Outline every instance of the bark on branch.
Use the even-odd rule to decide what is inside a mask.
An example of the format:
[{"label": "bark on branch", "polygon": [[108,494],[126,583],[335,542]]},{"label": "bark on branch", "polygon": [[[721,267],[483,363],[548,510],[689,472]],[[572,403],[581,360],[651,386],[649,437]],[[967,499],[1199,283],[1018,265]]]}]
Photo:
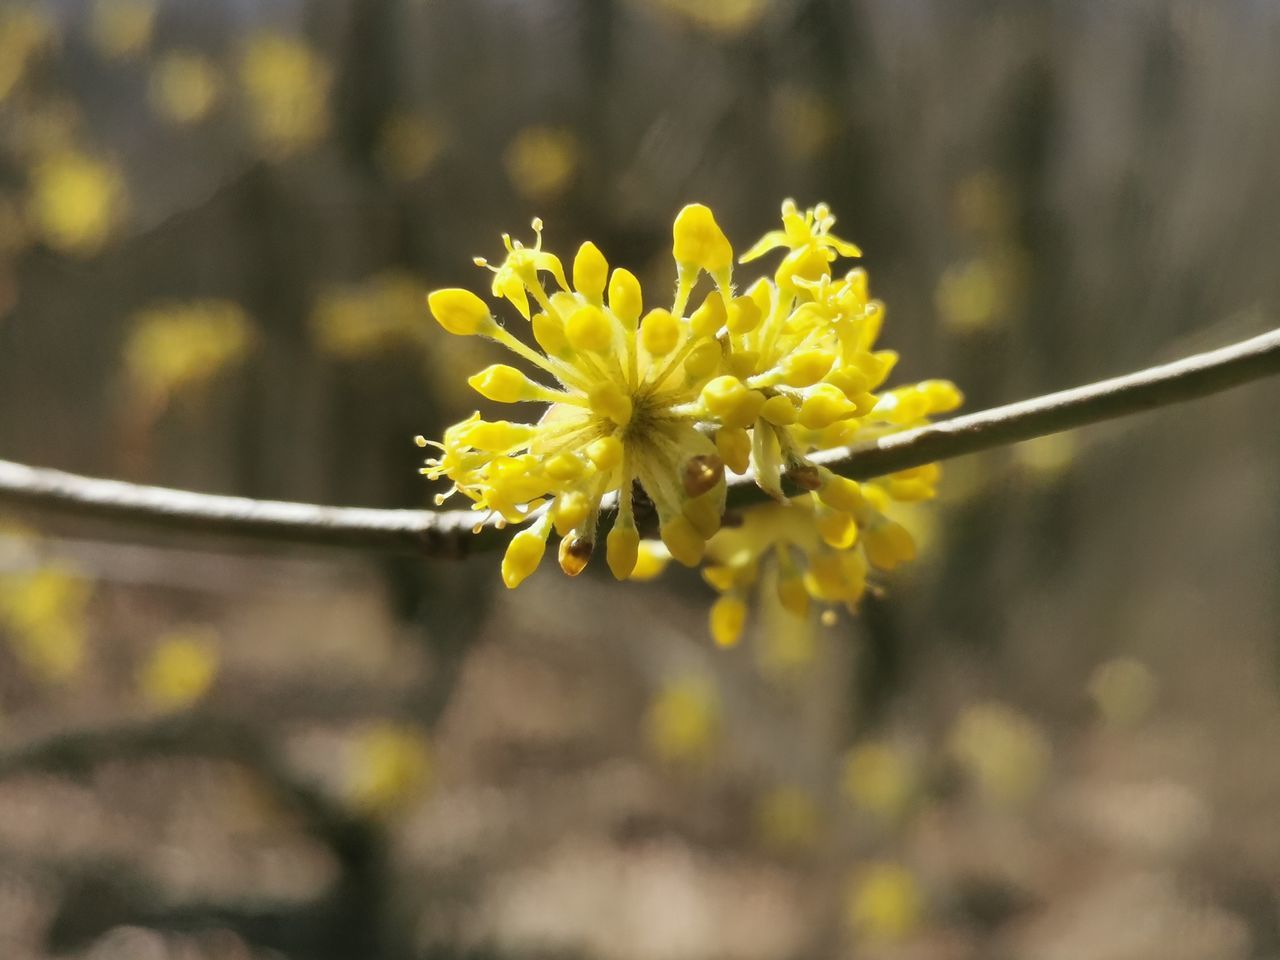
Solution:
[{"label": "bark on branch", "polygon": [[[329,506],[216,495],[95,478],[0,460],[0,504],[31,507],[149,527],[294,543],[306,543],[359,549],[410,550],[430,557],[457,558],[470,551],[493,548],[507,540],[491,520],[482,524],[478,534],[471,533],[480,516],[470,511],[393,510]],[[812,458],[853,479],[864,479],[1195,399],[1280,373],[1280,333],[1278,329],[1229,346],[1107,380],[949,419],[938,423],[886,436],[866,445],[827,451]],[[750,477],[731,477],[730,504],[741,506],[764,498]]]}]

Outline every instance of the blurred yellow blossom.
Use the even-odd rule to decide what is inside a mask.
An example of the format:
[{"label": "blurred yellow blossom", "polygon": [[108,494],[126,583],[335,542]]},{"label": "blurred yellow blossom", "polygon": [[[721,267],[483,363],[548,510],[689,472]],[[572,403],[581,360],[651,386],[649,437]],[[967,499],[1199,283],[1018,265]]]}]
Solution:
[{"label": "blurred yellow blossom", "polygon": [[961,181],[953,194],[953,216],[957,232],[977,250],[948,267],[939,279],[935,293],[935,304],[942,322],[959,333],[974,333],[1009,322],[1024,302],[1029,283],[1030,257],[1017,241],[1017,211],[1014,194],[1003,178],[991,171],[982,171]]},{"label": "blurred yellow blossom", "polygon": [[1012,187],[1006,179],[993,170],[983,170],[962,179],[954,189],[952,209],[957,229],[977,239],[1005,240],[1015,227],[1017,211],[1016,198]]},{"label": "blurred yellow blossom", "polygon": [[153,306],[134,316],[124,351],[125,368],[131,381],[142,396],[163,402],[177,392],[202,386],[227,367],[243,360],[252,346],[252,327],[242,308],[230,301],[210,300]]},{"label": "blurred yellow blossom", "polygon": [[157,0],[93,0],[90,10],[89,29],[90,41],[98,52],[106,58],[119,60],[130,59],[142,53],[151,40],[157,9]]},{"label": "blurred yellow blossom", "polygon": [[650,581],[661,575],[669,564],[671,557],[670,553],[661,542],[651,541],[642,541],[637,548],[637,561],[627,579],[638,582]]},{"label": "blurred yellow blossom", "polygon": [[363,731],[354,742],[346,787],[348,800],[356,808],[375,814],[389,814],[406,803],[421,791],[430,780],[432,761],[430,743],[418,729],[385,721]]},{"label": "blurred yellow blossom", "polygon": [[782,852],[798,852],[812,848],[818,842],[822,821],[822,813],[812,793],[794,785],[784,785],[768,789],[759,800],[755,812],[756,827],[761,842],[767,847]]},{"label": "blurred yellow blossom", "polygon": [[578,145],[573,133],[566,129],[541,126],[533,126],[520,131],[508,146],[504,155],[504,162],[508,177],[519,194],[528,200],[542,202],[552,200],[566,189],[577,167],[578,161]]},{"label": "blurred yellow blossom", "polygon": [[993,702],[971,705],[963,711],[951,733],[950,748],[955,759],[977,783],[987,797],[1000,804],[1017,805],[1026,802],[1042,784],[1047,774],[1051,756],[1050,744],[1041,729],[1027,716],[1005,705]]},{"label": "blurred yellow blossom", "polygon": [[859,744],[848,751],[844,759],[842,782],[842,790],[851,802],[860,809],[887,820],[897,819],[905,811],[915,788],[916,773],[911,762],[902,750],[882,742],[872,741]]},{"label": "blurred yellow blossom", "polygon": [[1079,434],[1073,430],[1048,435],[1014,445],[1013,454],[1016,460],[1022,467],[1043,478],[1050,478],[1062,474],[1076,460],[1079,444]]},{"label": "blurred yellow blossom", "polygon": [[162,710],[177,710],[190,707],[204,697],[216,678],[219,664],[219,636],[211,627],[187,627],[167,634],[160,638],[139,669],[137,679],[141,695],[151,705]]},{"label": "blurred yellow blossom", "polygon": [[935,296],[935,304],[942,322],[959,332],[973,332],[1007,322],[1022,300],[1026,285],[1026,257],[1016,250],[997,248],[948,267],[940,278]]},{"label": "blurred yellow blossom", "polygon": [[32,674],[45,682],[61,682],[75,677],[83,665],[87,627],[85,614],[94,586],[73,570],[53,563],[27,573],[0,576],[0,625],[8,635],[16,655]]},{"label": "blurred yellow blossom", "polygon": [[392,115],[385,123],[380,133],[376,149],[377,160],[392,179],[402,182],[409,182],[422,177],[436,160],[444,146],[444,138],[438,127],[424,118],[412,113],[403,112]]},{"label": "blurred yellow blossom", "polygon": [[247,103],[252,132],[268,154],[277,158],[283,158],[317,143],[328,131],[330,121],[328,99],[331,76],[330,66],[299,38],[261,32],[250,37],[241,59],[240,76]]},{"label": "blurred yellow blossom", "polygon": [[122,217],[125,199],[124,183],[116,168],[104,161],[70,149],[51,154],[36,162],[31,172],[27,210],[31,226],[47,244],[61,251],[81,255],[92,255],[100,250]]},{"label": "blurred yellow blossom", "polygon": [[923,911],[923,897],[914,875],[904,867],[896,863],[883,862],[869,864],[860,871],[851,884],[847,902],[847,920],[852,931],[859,939],[873,943],[890,943],[903,940],[918,928]]},{"label": "blurred yellow blossom", "polygon": [[770,0],[651,0],[660,6],[698,26],[726,33],[737,33],[747,30],[760,21],[768,10]]},{"label": "blurred yellow blossom", "polygon": [[757,632],[756,660],[762,674],[777,682],[785,682],[797,679],[802,673],[816,663],[823,635],[812,616],[798,616],[783,603],[779,591],[780,570],[770,569],[763,577],[760,585],[761,629]]},{"label": "blurred yellow blossom", "polygon": [[1114,726],[1127,726],[1137,723],[1147,716],[1154,705],[1157,691],[1157,683],[1149,668],[1138,660],[1126,657],[1110,660],[1098,666],[1089,681],[1088,690],[1104,721]]},{"label": "blurred yellow blossom", "polygon": [[798,159],[809,160],[831,140],[837,130],[838,118],[833,109],[815,89],[786,83],[774,93],[771,104],[773,123],[779,132],[780,140]]},{"label": "blurred yellow blossom", "polygon": [[386,350],[409,346],[426,347],[427,333],[422,323],[422,306],[427,292],[425,286],[410,274],[390,270],[372,277],[360,283],[328,290],[319,297],[311,316],[311,324],[319,347],[327,353],[340,357],[355,358]]},{"label": "blurred yellow blossom", "polygon": [[645,733],[649,746],[660,760],[670,763],[700,763],[706,761],[719,741],[721,733],[721,705],[715,690],[707,680],[692,675],[672,678],[659,689],[645,717]]},{"label": "blurred yellow blossom", "polygon": [[174,50],[161,55],[152,69],[149,90],[150,102],[160,117],[178,125],[195,123],[207,115],[220,95],[222,79],[218,69],[209,58],[197,52],[188,50]]},{"label": "blurred yellow blossom", "polygon": [[56,25],[42,4],[31,2],[9,2],[0,7],[0,102],[4,101],[22,80],[30,60],[53,43],[56,37]]}]

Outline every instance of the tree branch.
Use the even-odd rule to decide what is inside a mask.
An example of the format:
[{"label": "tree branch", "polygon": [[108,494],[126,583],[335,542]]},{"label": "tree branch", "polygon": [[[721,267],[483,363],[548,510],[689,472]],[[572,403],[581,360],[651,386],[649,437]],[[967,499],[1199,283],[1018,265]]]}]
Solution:
[{"label": "tree branch", "polygon": [[[480,515],[470,511],[389,510],[318,505],[223,496],[88,477],[0,460],[0,503],[155,527],[291,543],[307,543],[353,548],[411,550],[430,557],[457,558],[472,550],[491,549],[506,540],[491,519],[472,535]],[[1280,372],[1280,333],[1278,329],[1235,344],[1142,371],[888,435],[866,445],[823,452],[812,459],[854,479],[864,479],[1195,399]],[[730,504],[744,505],[764,498],[749,476],[730,479]]]}]

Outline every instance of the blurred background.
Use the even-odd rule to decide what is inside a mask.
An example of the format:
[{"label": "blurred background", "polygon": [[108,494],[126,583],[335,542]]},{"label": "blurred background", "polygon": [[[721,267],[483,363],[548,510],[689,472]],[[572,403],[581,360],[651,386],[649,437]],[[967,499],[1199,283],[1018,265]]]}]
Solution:
[{"label": "blurred background", "polygon": [[[740,649],[718,652],[705,637],[711,590],[689,571],[621,588],[595,570],[571,583],[549,566],[514,593],[501,589],[495,554],[454,562],[186,538],[11,512],[0,515],[0,955],[10,960],[399,960],[443,958],[1259,958],[1280,956],[1280,478],[1279,385],[1263,382],[1209,400],[947,464],[940,498],[909,518],[922,554],[835,626],[796,623],[763,608]],[[671,283],[670,220],[684,202],[708,202],[740,251],[776,222],[780,200],[829,201],[890,310],[882,343],[901,352],[900,381],[949,376],[977,409],[1165,361],[1274,327],[1280,292],[1280,7],[1261,0],[280,0],[0,0],[0,456],[44,466],[220,493],[388,507],[428,504],[413,435],[432,435],[476,407],[462,375],[491,360],[484,344],[443,335],[424,312],[427,288],[488,284],[471,262],[543,216],[548,247],[566,257],[587,237],[659,291]]]}]

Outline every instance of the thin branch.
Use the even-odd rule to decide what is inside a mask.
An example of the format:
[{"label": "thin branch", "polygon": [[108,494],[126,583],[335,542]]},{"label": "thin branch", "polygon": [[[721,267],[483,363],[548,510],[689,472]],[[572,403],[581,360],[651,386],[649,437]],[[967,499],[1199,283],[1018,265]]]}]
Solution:
[{"label": "thin branch", "polygon": [[[327,506],[214,495],[93,478],[0,460],[0,502],[147,526],[292,543],[306,543],[355,548],[412,550],[426,556],[452,558],[497,546],[505,540],[491,520],[481,524],[478,535],[471,532],[479,517],[472,511],[390,510]],[[854,479],[865,479],[1199,398],[1280,372],[1280,333],[1278,329],[1229,346],[1122,376],[886,436],[864,446],[827,451],[813,458]],[[731,478],[731,504],[742,505],[764,498],[748,477]]]}]

